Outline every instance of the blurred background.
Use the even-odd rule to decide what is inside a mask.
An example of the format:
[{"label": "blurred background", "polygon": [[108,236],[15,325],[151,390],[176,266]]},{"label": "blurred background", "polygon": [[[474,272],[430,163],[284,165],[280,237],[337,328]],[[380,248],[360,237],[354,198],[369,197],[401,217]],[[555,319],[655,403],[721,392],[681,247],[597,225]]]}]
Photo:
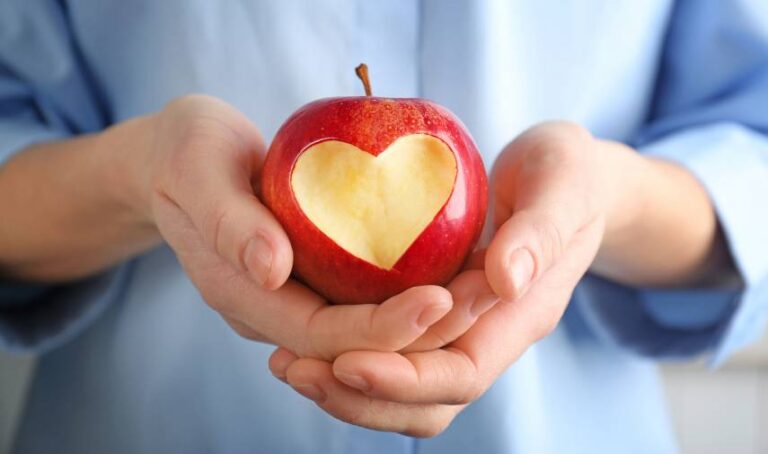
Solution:
[{"label": "blurred background", "polygon": [[[763,340],[738,354],[717,371],[709,371],[703,363],[669,364],[662,367],[670,407],[682,454],[768,454],[768,395],[768,335]],[[22,406],[28,379],[34,367],[34,359],[15,357],[0,352],[0,454],[6,454]]]}]

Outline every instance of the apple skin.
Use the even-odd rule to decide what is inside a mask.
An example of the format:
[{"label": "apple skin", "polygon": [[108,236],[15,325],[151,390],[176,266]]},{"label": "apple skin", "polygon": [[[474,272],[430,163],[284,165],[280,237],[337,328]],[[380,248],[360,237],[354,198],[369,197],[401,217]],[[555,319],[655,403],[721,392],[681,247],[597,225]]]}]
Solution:
[{"label": "apple skin", "polygon": [[[487,181],[484,165],[475,145],[461,121],[445,108],[424,99],[366,97],[323,98],[305,105],[288,118],[277,133],[269,149],[262,171],[262,198],[287,233],[293,247],[295,275],[331,302],[349,304],[379,303],[413,286],[433,284],[445,285],[459,270],[476,243],[484,225],[487,203]],[[309,147],[321,141],[334,140],[346,142],[376,156],[401,136],[418,133],[428,134],[443,141],[453,151],[457,166],[455,185],[447,201],[432,221],[389,271],[354,256],[339,246],[321,231],[306,217],[293,194],[290,177],[298,157]]]}]

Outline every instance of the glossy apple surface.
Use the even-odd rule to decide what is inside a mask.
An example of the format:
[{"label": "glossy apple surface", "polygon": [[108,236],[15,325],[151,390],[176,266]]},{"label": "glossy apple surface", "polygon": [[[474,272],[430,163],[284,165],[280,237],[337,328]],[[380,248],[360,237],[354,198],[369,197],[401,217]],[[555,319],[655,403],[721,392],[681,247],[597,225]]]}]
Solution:
[{"label": "glossy apple surface", "polygon": [[282,125],[271,145],[262,170],[262,198],[288,234],[294,251],[294,273],[307,284],[334,303],[378,303],[412,286],[430,284],[445,284],[456,274],[478,239],[484,223],[487,201],[487,185],[484,167],[475,145],[462,123],[445,108],[426,100],[367,97],[321,99],[302,107]]}]

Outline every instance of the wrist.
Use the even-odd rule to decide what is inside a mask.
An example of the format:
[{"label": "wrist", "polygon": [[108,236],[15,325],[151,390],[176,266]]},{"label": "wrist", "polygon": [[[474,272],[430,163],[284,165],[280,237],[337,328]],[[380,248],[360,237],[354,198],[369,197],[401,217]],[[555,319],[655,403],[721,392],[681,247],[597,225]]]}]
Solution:
[{"label": "wrist", "polygon": [[597,145],[601,160],[604,164],[603,191],[607,198],[605,202],[605,229],[602,248],[624,243],[631,234],[631,229],[645,210],[645,202],[643,186],[643,179],[649,170],[649,164],[644,157],[628,146],[615,142],[598,140]]},{"label": "wrist", "polygon": [[607,208],[605,236],[591,268],[593,272],[609,279],[635,286],[666,286],[695,285],[734,270],[718,227],[717,218],[708,193],[694,175],[684,168],[671,162],[638,154],[630,148],[616,143],[601,142],[609,170],[605,190],[610,196]]},{"label": "wrist", "polygon": [[151,170],[155,131],[155,115],[146,115],[127,120],[104,130],[97,139],[101,142],[99,149],[104,151],[102,157],[106,160],[102,168],[106,169],[103,173],[106,180],[103,185],[131,223],[143,228],[155,229],[150,206],[151,182]]}]

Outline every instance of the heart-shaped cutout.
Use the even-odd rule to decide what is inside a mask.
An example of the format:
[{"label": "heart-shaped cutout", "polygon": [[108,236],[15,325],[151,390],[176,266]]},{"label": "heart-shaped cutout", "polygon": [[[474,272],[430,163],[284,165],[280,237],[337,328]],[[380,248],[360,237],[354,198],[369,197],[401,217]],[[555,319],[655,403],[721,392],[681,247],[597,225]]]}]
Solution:
[{"label": "heart-shaped cutout", "polygon": [[387,270],[391,269],[430,223],[448,200],[455,183],[457,166],[454,154],[444,142],[428,134],[412,134],[399,138],[376,157],[351,144],[335,140],[324,141],[307,148],[298,158],[291,176],[291,185],[298,204],[309,220],[335,243],[356,257]]}]

